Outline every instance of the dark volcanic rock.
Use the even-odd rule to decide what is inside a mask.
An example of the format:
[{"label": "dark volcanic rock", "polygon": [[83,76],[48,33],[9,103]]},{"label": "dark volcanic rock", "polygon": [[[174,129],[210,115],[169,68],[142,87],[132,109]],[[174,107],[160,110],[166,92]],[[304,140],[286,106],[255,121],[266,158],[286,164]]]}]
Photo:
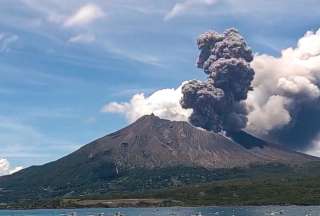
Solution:
[{"label": "dark volcanic rock", "polygon": [[227,138],[223,135],[203,130],[192,126],[186,122],[180,122],[165,120],[159,118],[153,115],[149,115],[141,118],[131,125],[121,130],[99,139],[85,146],[73,154],[82,154],[93,160],[106,160],[111,161],[120,169],[143,168],[160,168],[177,165],[210,168],[229,168],[239,166],[246,166],[253,163],[264,163],[275,162],[291,164],[314,160],[316,158],[288,150],[276,145],[271,144],[252,136],[244,132],[238,132],[229,135],[233,138]]}]

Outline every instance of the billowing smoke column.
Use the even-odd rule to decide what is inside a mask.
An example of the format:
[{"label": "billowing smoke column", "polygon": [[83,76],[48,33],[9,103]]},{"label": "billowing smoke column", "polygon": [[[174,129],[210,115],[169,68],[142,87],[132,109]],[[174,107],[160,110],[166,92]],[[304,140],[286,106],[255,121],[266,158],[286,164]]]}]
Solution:
[{"label": "billowing smoke column", "polygon": [[195,126],[216,132],[224,130],[229,131],[236,131],[246,127],[247,121],[247,109],[244,101],[247,97],[248,91],[251,90],[251,82],[254,77],[254,70],[250,67],[250,63],[253,59],[252,51],[248,47],[245,41],[236,29],[230,29],[221,34],[214,32],[207,32],[199,36],[197,43],[200,53],[197,64],[199,68],[202,68],[207,75],[208,73],[208,79],[205,81],[191,80],[182,87],[183,96],[180,102],[183,108],[192,108],[193,110],[189,120]]}]

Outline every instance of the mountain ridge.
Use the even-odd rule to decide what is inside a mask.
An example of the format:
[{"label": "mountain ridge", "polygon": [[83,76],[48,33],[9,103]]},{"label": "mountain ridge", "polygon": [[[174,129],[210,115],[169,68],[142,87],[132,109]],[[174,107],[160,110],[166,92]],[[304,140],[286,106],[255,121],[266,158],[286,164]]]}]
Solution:
[{"label": "mountain ridge", "polygon": [[254,163],[280,162],[287,163],[299,163],[305,161],[316,160],[316,158],[284,148],[284,147],[269,143],[243,132],[229,133],[230,137],[225,136],[194,127],[187,122],[163,120],[153,114],[142,117],[132,124],[120,130],[98,139],[80,149],[86,152],[91,157],[100,156],[102,151],[107,154],[112,154],[111,158],[119,167],[130,168],[159,168],[169,166],[183,165],[209,168],[230,168],[238,166],[245,166]]},{"label": "mountain ridge", "polygon": [[33,166],[20,171],[12,175],[0,177],[0,201],[7,202],[14,200],[29,199],[39,199],[57,197],[63,197],[73,195],[121,192],[131,193],[142,190],[166,188],[176,184],[178,178],[181,185],[186,184],[247,176],[264,175],[263,170],[269,170],[269,164],[284,164],[279,167],[271,165],[271,172],[276,174],[284,167],[285,172],[293,166],[320,161],[319,158],[288,150],[276,145],[263,141],[244,132],[236,132],[228,134],[233,138],[227,138],[223,135],[198,129],[186,122],[172,121],[161,119],[153,115],[148,115],[142,117],[132,124],[122,129],[93,141],[74,152],[58,160],[39,166]]}]

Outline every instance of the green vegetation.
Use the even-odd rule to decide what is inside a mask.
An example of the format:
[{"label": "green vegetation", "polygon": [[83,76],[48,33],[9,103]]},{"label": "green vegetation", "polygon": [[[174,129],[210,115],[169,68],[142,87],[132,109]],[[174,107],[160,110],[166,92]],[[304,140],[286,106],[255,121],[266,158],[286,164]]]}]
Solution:
[{"label": "green vegetation", "polygon": [[[2,191],[1,197],[2,201],[1,208],[56,208],[79,207],[97,207],[134,206],[160,206],[183,205],[187,206],[194,205],[262,205],[279,204],[284,205],[288,204],[311,205],[320,204],[320,162],[293,167],[279,164],[259,165],[243,168],[209,170],[201,168],[180,167],[152,170],[133,170],[121,173],[110,181],[101,179],[101,180],[92,184],[87,181],[80,185],[70,185],[64,188],[55,188],[51,186],[50,190],[40,190],[30,187],[29,191],[28,198],[21,199],[19,196],[15,197],[18,191]],[[126,199],[143,199],[158,200],[157,202],[141,201],[126,201]],[[5,199],[15,200],[12,202],[6,202]]]},{"label": "green vegetation", "polygon": [[318,205],[320,202],[320,177],[316,178],[283,178],[281,179],[277,178],[261,180],[253,180],[248,179],[217,182],[190,187],[185,187],[177,189],[169,190],[157,193],[153,197],[163,198],[164,197],[182,201],[186,205],[263,205],[270,205],[274,204],[281,205],[293,204],[300,205]]}]

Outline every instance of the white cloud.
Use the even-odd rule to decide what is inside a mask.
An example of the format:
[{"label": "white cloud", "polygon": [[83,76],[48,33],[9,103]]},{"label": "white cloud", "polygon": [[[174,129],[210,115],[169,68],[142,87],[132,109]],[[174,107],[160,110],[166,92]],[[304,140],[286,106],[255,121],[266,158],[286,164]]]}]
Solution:
[{"label": "white cloud", "polygon": [[129,50],[126,48],[119,48],[119,45],[115,46],[115,45],[111,43],[105,42],[104,44],[108,51],[116,55],[120,55],[120,56],[128,59],[131,60],[146,64],[157,66],[162,66],[161,59],[158,57],[150,53],[147,53],[137,52],[137,50],[131,51],[133,50]]},{"label": "white cloud", "polygon": [[320,134],[318,134],[314,140],[313,140],[311,145],[310,148],[309,148],[304,152],[307,154],[312,155],[318,157],[320,157]]},{"label": "white cloud", "polygon": [[263,105],[259,104],[256,100],[255,95],[250,94],[247,101],[251,109],[252,109],[249,115],[249,121],[247,125],[247,129],[254,132],[256,134],[263,134],[267,133],[270,129],[280,128],[290,122],[291,118],[289,111],[288,112],[287,107],[291,101],[284,97],[277,95],[272,95]]},{"label": "white cloud", "polygon": [[4,175],[8,173],[9,171],[10,165],[8,161],[8,160],[1,158],[0,161],[0,175]]},{"label": "white cloud", "polygon": [[19,38],[17,35],[6,33],[0,33],[0,52],[9,52],[11,48],[10,48],[12,44],[16,42]]},{"label": "white cloud", "polygon": [[215,4],[218,1],[216,0],[185,0],[185,1],[178,3],[176,3],[170,11],[165,15],[164,20],[169,20],[188,11],[200,6],[207,6]]},{"label": "white cloud", "polygon": [[24,168],[22,166],[18,166],[13,169],[9,171],[9,173],[10,175],[15,173],[18,172]]},{"label": "white cloud", "polygon": [[186,122],[192,111],[184,109],[180,106],[180,100],[182,96],[181,88],[183,84],[176,89],[163,89],[155,92],[149,96],[145,96],[143,93],[134,95],[129,102],[120,103],[114,102],[109,103],[103,107],[102,112],[120,113],[125,115],[129,122],[133,122],[141,116],[153,113],[161,118],[172,120],[185,121]]},{"label": "white cloud", "polygon": [[69,41],[69,42],[74,43],[90,43],[94,42],[96,38],[95,39],[95,35],[87,33],[88,34],[80,34],[70,38]]},{"label": "white cloud", "polygon": [[[308,78],[301,76],[291,76],[285,78],[283,77],[278,80],[277,87],[281,93],[281,95],[284,95],[289,97],[293,97],[297,96],[302,97],[301,100],[308,99],[315,99],[319,97],[320,95],[320,91],[317,85],[313,84]],[[307,98],[302,98],[305,97]]]},{"label": "white cloud", "polygon": [[8,160],[3,158],[0,158],[0,176],[5,175],[13,174],[14,173],[19,171],[24,168],[20,166],[16,167],[13,167],[15,168],[11,167],[11,166]]},{"label": "white cloud", "polygon": [[93,4],[87,4],[78,9],[75,13],[66,19],[64,23],[64,26],[69,27],[77,26],[81,26],[86,25],[96,20],[97,19],[102,17],[106,15],[105,14],[101,8]]},{"label": "white cloud", "polygon": [[319,85],[320,73],[320,29],[316,32],[307,32],[298,42],[296,48],[288,48],[282,51],[281,57],[275,57],[267,55],[259,55],[255,56],[252,66],[256,72],[255,78],[253,82],[254,91],[250,92],[247,101],[250,109],[249,118],[247,129],[256,134],[266,134],[272,129],[281,127],[291,122],[292,116],[292,108],[300,105],[303,103],[308,103],[319,99],[320,93]]}]

